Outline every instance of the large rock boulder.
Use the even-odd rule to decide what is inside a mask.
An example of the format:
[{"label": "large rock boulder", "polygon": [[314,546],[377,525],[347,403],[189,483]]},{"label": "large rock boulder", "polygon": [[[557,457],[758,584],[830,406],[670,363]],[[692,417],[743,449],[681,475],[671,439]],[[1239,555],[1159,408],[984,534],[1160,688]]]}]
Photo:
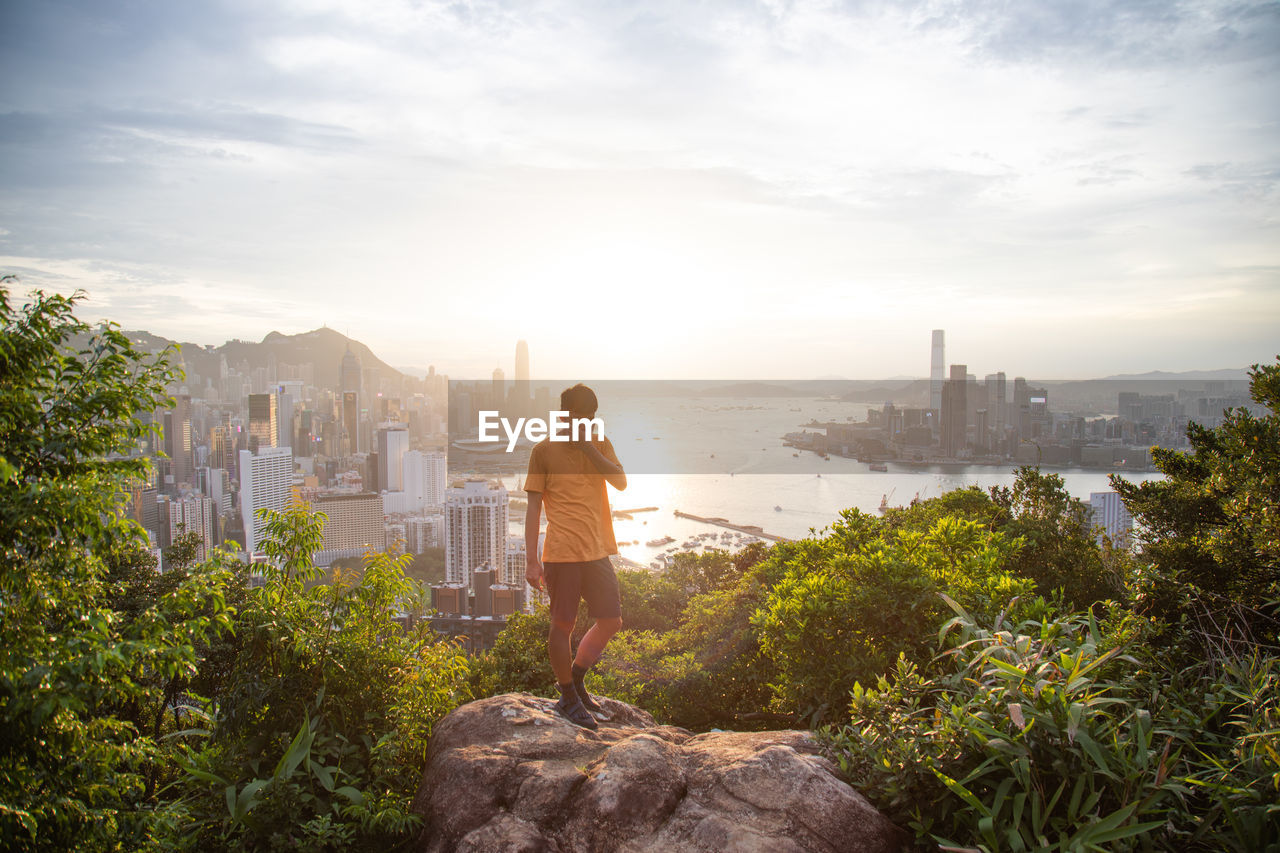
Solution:
[{"label": "large rock boulder", "polygon": [[857,853],[888,853],[903,849],[907,837],[842,780],[805,731],[691,733],[683,729],[657,725],[647,713],[618,701],[600,700],[613,719],[593,732],[576,727],[552,711],[553,700],[511,693],[474,702],[455,710],[437,725],[429,748],[428,763],[413,809],[427,821],[418,849],[427,853],[608,853],[676,853],[690,851],[758,853]]}]

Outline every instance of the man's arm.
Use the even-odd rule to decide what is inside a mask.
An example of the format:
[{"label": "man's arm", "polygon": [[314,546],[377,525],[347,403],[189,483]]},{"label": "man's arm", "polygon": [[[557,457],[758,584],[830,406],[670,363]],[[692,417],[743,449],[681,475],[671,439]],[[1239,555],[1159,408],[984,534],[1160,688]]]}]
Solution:
[{"label": "man's arm", "polygon": [[532,587],[540,591],[543,589],[543,567],[537,551],[540,528],[542,505],[542,493],[537,491],[526,492],[527,506],[525,521],[526,579]]},{"label": "man's arm", "polygon": [[619,491],[626,489],[627,483],[625,472],[621,465],[608,457],[598,448],[594,442],[589,440],[578,443],[598,472],[605,475],[605,479]]}]

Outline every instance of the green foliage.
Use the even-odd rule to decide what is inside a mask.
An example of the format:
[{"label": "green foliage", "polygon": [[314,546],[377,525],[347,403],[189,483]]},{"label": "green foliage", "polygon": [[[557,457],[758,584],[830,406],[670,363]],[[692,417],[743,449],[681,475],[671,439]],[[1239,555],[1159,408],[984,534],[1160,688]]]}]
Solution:
[{"label": "green foliage", "polygon": [[1243,650],[1233,645],[1275,644],[1280,637],[1280,413],[1280,365],[1255,365],[1250,375],[1253,400],[1270,411],[1258,417],[1241,408],[1228,412],[1222,425],[1211,430],[1192,423],[1187,432],[1192,448],[1189,454],[1153,448],[1153,459],[1167,479],[1137,485],[1112,477],[1113,487],[1120,492],[1142,533],[1140,556],[1147,568],[1138,578],[1135,601],[1142,611],[1180,626],[1172,634],[1190,643],[1192,655],[1237,653]]},{"label": "green foliage", "polygon": [[688,595],[704,594],[725,588],[741,575],[742,560],[751,558],[749,553],[738,557],[720,549],[713,549],[702,553],[682,552],[675,554],[671,566],[662,574]]},{"label": "green foliage", "polygon": [[14,308],[7,286],[0,288],[0,579],[0,844],[11,850],[90,850],[145,849],[177,818],[173,810],[153,796],[153,784],[164,758],[157,740],[137,727],[163,704],[165,686],[195,673],[198,647],[230,626],[223,596],[225,569],[218,565],[182,577],[118,612],[110,603],[109,556],[138,548],[141,531],[118,514],[117,497],[129,480],[148,476],[147,460],[128,454],[153,428],[135,415],[166,404],[165,387],[176,375],[165,354],[152,358],[134,349],[127,337],[111,324],[94,331],[72,315],[76,299],[33,292],[27,304]]},{"label": "green foliage", "polygon": [[1280,852],[1280,659],[1255,652],[1243,657],[1221,660],[1212,672],[1189,675],[1184,671],[1166,671],[1163,686],[1169,713],[1185,723],[1192,732],[1185,780],[1193,793],[1192,806],[1176,818],[1189,842],[1207,849]]},{"label": "green foliage", "polygon": [[989,851],[1174,849],[1280,850],[1280,806],[1275,806],[1280,763],[1276,755],[1278,662],[1251,660],[1227,668],[1214,686],[1195,678],[1178,690],[1176,674],[1127,653],[1129,643],[1140,649],[1147,630],[1140,618],[1116,613],[1108,625],[1087,614],[1009,624],[1002,616],[986,628],[952,600],[957,616],[942,629],[944,671],[930,680],[903,657],[891,677],[881,676],[873,689],[856,683],[850,695],[852,724],[823,732],[841,766],[879,808],[926,840]]},{"label": "green foliage", "polygon": [[680,583],[672,576],[664,572],[653,572],[641,570],[618,570],[617,575],[619,582],[621,602],[626,626],[631,631],[651,631],[662,633],[673,629],[678,623],[681,614],[689,599],[689,595]]},{"label": "green foliage", "polygon": [[1178,756],[1177,737],[1154,723],[1131,679],[1139,664],[1108,643],[1093,618],[1077,616],[1009,625],[1001,618],[986,628],[952,601],[958,615],[942,629],[952,645],[943,656],[950,669],[934,682],[923,678],[912,663],[900,659],[893,680],[881,676],[875,689],[856,685],[851,693],[853,724],[827,733],[843,767],[893,817],[911,827],[922,838],[989,851],[1129,849],[1164,825],[1164,812],[1182,789],[1170,774]]},{"label": "green foliage", "polygon": [[[729,586],[693,596],[686,605],[676,629],[663,634],[625,631],[611,642],[607,654],[596,669],[601,680],[599,689],[644,707],[661,720],[693,729],[732,725],[739,728],[766,728],[774,715],[765,712],[769,698],[768,684],[776,672],[772,663],[761,652],[750,617],[781,576],[790,555],[811,548],[807,543],[788,543],[771,548],[745,548],[732,557]],[[624,619],[631,619],[624,607]]]},{"label": "green foliage", "polygon": [[[1192,453],[1155,452],[1167,480],[1137,486],[1116,482],[1144,531],[1139,559],[1093,543],[1082,505],[1067,495],[1060,478],[1021,468],[1011,489],[963,490],[876,517],[847,510],[830,530],[800,542],[680,557],[666,575],[620,572],[626,626],[591,677],[593,689],[640,704],[663,720],[696,729],[846,722],[826,733],[838,759],[874,802],[930,845],[940,839],[985,850],[1155,849],[1280,851],[1280,663],[1275,656],[1280,588],[1280,363],[1253,370],[1253,396],[1270,414],[1231,413],[1221,428],[1191,428]],[[324,574],[311,563],[325,520],[300,508],[268,515],[264,585],[251,589],[246,568],[220,549],[198,564],[193,538],[179,538],[159,574],[136,525],[123,519],[118,495],[150,471],[135,448],[155,427],[136,416],[168,404],[164,388],[177,377],[167,355],[145,357],[112,325],[94,331],[73,317],[75,299],[37,294],[19,308],[0,287],[0,845],[17,850],[384,850],[403,844],[418,828],[409,811],[435,721],[470,696],[520,689],[551,696],[546,610],[513,618],[493,650],[470,661],[455,645],[400,617],[423,610],[421,577],[434,577],[440,555],[374,555]]]},{"label": "green foliage", "polygon": [[446,562],[445,548],[426,548],[420,553],[412,555],[412,561],[405,571],[406,575],[427,587],[445,582]]},{"label": "green foliage", "polygon": [[[1013,577],[1007,567],[1020,545],[972,521],[943,515],[926,533],[909,529],[885,530],[867,522],[867,517],[850,511],[824,542],[820,561],[793,564],[753,619],[762,651],[776,663],[779,677],[771,684],[779,708],[797,711],[802,718],[816,722],[834,719],[844,713],[850,683],[876,678],[902,656],[917,663],[928,660],[932,646],[932,629],[941,619],[939,591],[946,590],[965,604],[985,613],[995,611],[1003,600],[1033,592],[1031,582]],[[847,528],[856,525],[856,538]]]},{"label": "green foliage", "polygon": [[991,487],[993,503],[1002,510],[1005,517],[996,521],[998,528],[1008,536],[1021,538],[1024,542],[1015,569],[1017,573],[1035,581],[1039,594],[1048,596],[1060,591],[1068,604],[1080,609],[1087,608],[1096,602],[1123,597],[1125,579],[1119,570],[1123,563],[1117,559],[1104,559],[1107,555],[1097,547],[1090,525],[1090,511],[1085,503],[1070,496],[1061,477],[1055,474],[1045,474],[1032,467],[1025,466],[1018,469],[1013,487]]},{"label": "green foliage", "polygon": [[170,843],[193,850],[212,845],[252,850],[384,849],[412,832],[417,822],[408,810],[425,762],[426,745],[435,720],[469,697],[470,663],[455,644],[437,639],[424,622],[405,630],[396,617],[421,607],[420,587],[403,574],[409,557],[367,554],[360,571],[338,570],[329,584],[307,585],[319,574],[309,555],[318,548],[325,517],[298,507],[282,512],[264,511],[268,540],[263,549],[274,559],[264,570],[265,585],[251,591],[238,619],[239,643],[225,681],[206,707],[210,724],[207,743],[185,751],[184,805],[190,829]]},{"label": "green foliage", "polygon": [[[473,690],[476,696],[489,696],[509,692],[526,692],[549,697],[558,695],[549,662],[547,644],[550,626],[549,612],[545,606],[539,606],[533,614],[513,614],[498,636],[493,648],[477,656],[473,661],[472,678]],[[579,640],[586,629],[585,607],[580,607],[579,617],[572,636]]]}]

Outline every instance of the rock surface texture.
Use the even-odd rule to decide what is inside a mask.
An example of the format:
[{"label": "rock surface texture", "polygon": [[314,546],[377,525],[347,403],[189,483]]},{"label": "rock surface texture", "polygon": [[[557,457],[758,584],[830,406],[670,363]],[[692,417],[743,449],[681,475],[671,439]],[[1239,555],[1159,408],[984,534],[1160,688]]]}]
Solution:
[{"label": "rock surface texture", "polygon": [[842,780],[805,731],[691,733],[675,727],[657,725],[647,713],[614,700],[599,700],[613,718],[594,732],[576,727],[552,711],[553,700],[511,693],[474,702],[455,710],[437,725],[429,748],[428,763],[414,808],[427,822],[417,850],[429,853],[678,853],[684,851],[759,853],[873,853],[903,850],[907,837]]}]

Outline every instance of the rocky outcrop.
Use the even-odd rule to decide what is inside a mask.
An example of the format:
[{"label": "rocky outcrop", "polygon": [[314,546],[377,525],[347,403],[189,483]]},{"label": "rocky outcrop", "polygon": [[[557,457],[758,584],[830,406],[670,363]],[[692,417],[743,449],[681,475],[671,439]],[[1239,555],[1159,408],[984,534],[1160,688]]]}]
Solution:
[{"label": "rocky outcrop", "polygon": [[691,733],[683,729],[657,725],[649,715],[629,705],[604,698],[601,703],[614,719],[593,732],[576,727],[552,711],[552,701],[527,694],[508,694],[474,702],[457,709],[437,724],[429,750],[428,763],[414,807],[427,824],[417,849],[426,853],[608,853],[676,853],[683,851],[762,853],[842,853],[899,851],[907,837],[842,780],[806,733],[797,731]]}]

